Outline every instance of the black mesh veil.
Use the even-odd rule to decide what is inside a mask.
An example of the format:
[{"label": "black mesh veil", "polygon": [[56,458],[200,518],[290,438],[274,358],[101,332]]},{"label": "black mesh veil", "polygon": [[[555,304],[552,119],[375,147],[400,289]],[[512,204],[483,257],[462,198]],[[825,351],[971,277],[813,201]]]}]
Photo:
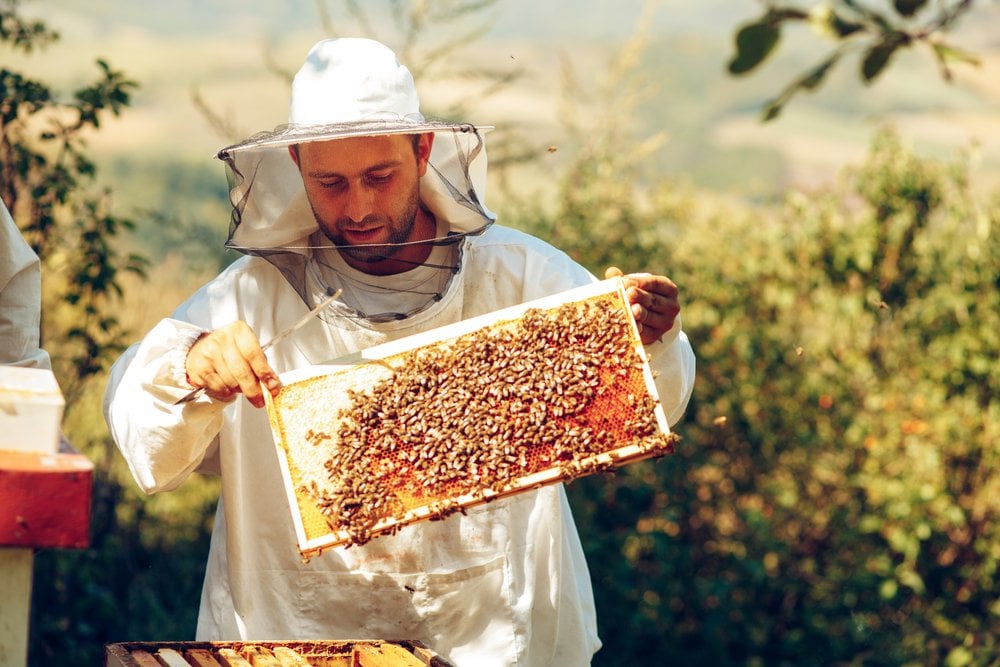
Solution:
[{"label": "black mesh veil", "polygon": [[[349,312],[338,312],[358,320],[383,321],[408,317],[440,299],[460,265],[462,240],[467,236],[482,234],[494,221],[496,216],[485,207],[486,153],[484,132],[492,128],[425,120],[383,119],[323,126],[284,126],[220,150],[216,156],[226,164],[232,212],[227,247],[242,253],[262,257],[277,268],[310,308],[337,289],[343,289]],[[351,269],[344,264],[334,244],[319,230],[307,198],[299,172],[288,151],[289,145],[354,137],[433,132],[435,136],[426,174],[420,180],[420,202],[438,221],[438,235],[430,242],[435,246],[427,261],[387,288],[385,281]]]}]

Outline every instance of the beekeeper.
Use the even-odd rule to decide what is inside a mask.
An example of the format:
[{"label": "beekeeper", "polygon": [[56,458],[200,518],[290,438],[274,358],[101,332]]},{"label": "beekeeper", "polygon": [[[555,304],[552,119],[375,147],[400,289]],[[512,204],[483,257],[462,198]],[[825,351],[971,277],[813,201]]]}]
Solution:
[{"label": "beekeeper", "polygon": [[5,205],[0,201],[0,305],[0,364],[47,369],[51,366],[48,353],[40,347],[41,278],[39,258],[24,239]]},{"label": "beekeeper", "polygon": [[[421,641],[457,665],[586,665],[600,645],[589,573],[562,485],[553,485],[437,521],[418,524],[360,546],[330,550],[306,562],[301,560],[261,391],[279,391],[279,373],[324,362],[385,342],[589,283],[597,279],[563,253],[531,236],[496,224],[484,201],[486,158],[483,128],[424,119],[411,74],[384,45],[366,39],[336,39],[317,43],[293,81],[288,125],[219,151],[229,173],[234,211],[227,245],[247,254],[202,288],[125,353],[113,367],[105,399],[105,418],[138,483],[148,494],[177,488],[192,471],[221,473],[222,485],[201,601],[197,637],[202,640],[397,638]],[[636,274],[625,277],[630,300],[656,373],[666,415],[672,424],[681,417],[693,387],[694,356],[680,325],[677,286],[664,276]],[[264,354],[260,347],[335,290],[343,290],[339,302]],[[197,387],[206,391],[186,401]]]}]

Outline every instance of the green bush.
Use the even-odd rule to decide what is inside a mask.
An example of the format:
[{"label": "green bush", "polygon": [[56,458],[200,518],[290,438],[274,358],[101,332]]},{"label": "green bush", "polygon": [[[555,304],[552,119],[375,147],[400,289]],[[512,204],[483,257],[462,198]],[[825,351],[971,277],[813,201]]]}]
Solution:
[{"label": "green bush", "polygon": [[997,589],[1000,438],[1000,222],[995,204],[981,207],[969,193],[966,170],[914,157],[887,131],[876,138],[868,162],[847,175],[838,190],[810,195],[793,193],[775,210],[715,210],[697,215],[695,204],[672,201],[649,214],[652,221],[691,215],[656,262],[682,286],[684,324],[698,354],[698,383],[688,415],[678,428],[683,440],[674,456],[571,485],[570,491],[592,568],[604,647],[594,664],[614,665],[669,657],[697,664],[995,665],[1000,648],[1000,606]]}]

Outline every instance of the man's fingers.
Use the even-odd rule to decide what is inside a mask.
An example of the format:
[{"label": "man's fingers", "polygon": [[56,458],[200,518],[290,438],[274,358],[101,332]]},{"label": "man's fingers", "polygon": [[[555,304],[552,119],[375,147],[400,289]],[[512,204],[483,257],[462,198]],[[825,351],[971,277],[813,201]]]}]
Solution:
[{"label": "man's fingers", "polygon": [[[241,348],[243,357],[246,361],[253,376],[252,380],[255,385],[263,384],[274,396],[281,387],[281,383],[277,375],[271,367],[255,335],[247,329],[250,335],[241,339]],[[244,388],[244,393],[248,392]]]},{"label": "man's fingers", "polygon": [[261,407],[264,403],[261,387],[262,382],[271,393],[276,393],[282,384],[270,366],[254,332],[244,322],[235,322],[201,337],[189,350],[186,366],[189,381],[195,386],[204,387],[209,395],[218,400],[229,401],[238,393],[243,393],[254,406]]},{"label": "man's fingers", "polygon": [[665,276],[646,273],[635,273],[624,276],[624,283],[627,289],[650,294],[654,294],[669,298],[676,298],[679,292],[678,286],[670,279]]},{"label": "man's fingers", "polygon": [[676,318],[680,311],[679,290],[676,284],[665,276],[648,273],[637,273],[625,274],[616,267],[608,267],[605,272],[605,279],[621,277],[632,312],[640,333],[643,343],[648,344],[658,340],[673,327]]},{"label": "man's fingers", "polygon": [[679,292],[678,286],[671,280],[665,276],[648,273],[636,273],[626,274],[617,267],[610,266],[605,269],[605,279],[620,277],[643,343],[649,344],[659,340],[672,328],[680,311]]},{"label": "man's fingers", "polygon": [[199,339],[189,350],[186,361],[186,370],[188,381],[196,387],[203,387],[207,390],[213,392],[221,391],[226,388],[226,381],[220,374],[214,361],[221,356],[222,350],[217,338],[210,333]]},{"label": "man's fingers", "polygon": [[634,300],[630,295],[630,303],[637,305],[643,310],[642,318],[636,317],[645,323],[650,316],[664,316],[672,318],[679,312],[680,307],[676,297],[667,296],[635,289],[635,295]]},{"label": "man's fingers", "polygon": [[242,392],[250,402],[256,405],[262,402],[258,380],[249,362],[242,354],[239,348],[230,347],[225,349],[221,362],[225,369],[221,374],[226,382],[226,386],[232,390]]},{"label": "man's fingers", "polygon": [[214,400],[224,402],[231,402],[239,393],[232,390],[227,387],[224,387],[218,391],[206,388],[206,394]]}]

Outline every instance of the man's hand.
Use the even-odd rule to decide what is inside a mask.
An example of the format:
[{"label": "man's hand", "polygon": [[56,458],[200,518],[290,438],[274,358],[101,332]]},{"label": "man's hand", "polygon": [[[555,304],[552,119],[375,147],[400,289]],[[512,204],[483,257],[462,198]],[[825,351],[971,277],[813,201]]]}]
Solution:
[{"label": "man's hand", "polygon": [[249,402],[259,408],[264,406],[264,399],[260,385],[264,384],[273,395],[280,391],[281,383],[276,374],[268,363],[256,335],[246,323],[238,321],[201,336],[191,347],[186,358],[186,369],[188,381],[195,387],[204,387],[208,395],[217,400],[230,401],[239,393],[243,393]]},{"label": "man's hand", "polygon": [[677,285],[667,277],[645,273],[625,274],[616,267],[608,267],[605,273],[605,278],[623,277],[625,287],[634,318],[638,325],[642,344],[650,344],[661,339],[666,332],[671,329],[680,310],[678,297],[679,291]]}]

